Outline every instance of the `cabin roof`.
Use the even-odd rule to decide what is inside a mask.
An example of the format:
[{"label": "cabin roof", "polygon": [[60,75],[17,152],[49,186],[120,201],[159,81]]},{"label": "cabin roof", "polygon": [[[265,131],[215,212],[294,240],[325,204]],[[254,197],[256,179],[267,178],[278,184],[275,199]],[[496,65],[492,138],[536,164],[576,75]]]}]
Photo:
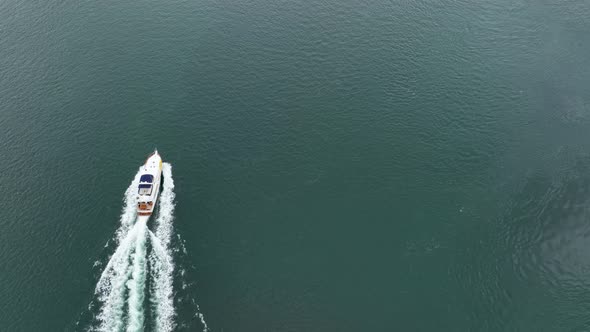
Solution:
[{"label": "cabin roof", "polygon": [[140,182],[144,182],[151,183],[153,182],[153,175],[147,174],[145,174],[140,177]]}]

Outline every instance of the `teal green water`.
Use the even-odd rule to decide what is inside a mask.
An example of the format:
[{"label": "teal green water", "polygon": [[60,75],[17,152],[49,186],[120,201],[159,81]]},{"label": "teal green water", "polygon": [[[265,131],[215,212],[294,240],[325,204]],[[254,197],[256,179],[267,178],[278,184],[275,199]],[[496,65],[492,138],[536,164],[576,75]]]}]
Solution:
[{"label": "teal green water", "polygon": [[[112,240],[119,224],[123,194],[146,156],[155,146],[173,167],[176,198],[173,242],[176,268],[174,286],[176,331],[198,331],[204,328],[195,314],[201,312],[212,331],[590,331],[590,4],[578,1],[317,1],[84,1],[5,0],[0,5],[0,186],[4,194],[0,200],[0,331],[69,331],[90,329],[99,310],[91,305],[101,269],[113,253]],[[154,329],[146,312],[146,330]]]}]

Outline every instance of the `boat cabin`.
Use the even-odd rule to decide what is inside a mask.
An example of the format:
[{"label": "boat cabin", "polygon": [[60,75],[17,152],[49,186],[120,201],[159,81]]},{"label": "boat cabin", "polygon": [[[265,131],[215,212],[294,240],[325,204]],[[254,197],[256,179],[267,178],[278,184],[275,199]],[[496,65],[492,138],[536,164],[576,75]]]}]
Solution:
[{"label": "boat cabin", "polygon": [[139,195],[150,195],[152,190],[152,185],[150,184],[140,184],[139,187],[139,192],[138,190]]},{"label": "boat cabin", "polygon": [[141,195],[151,195],[153,186],[153,179],[154,179],[153,175],[147,174],[145,174],[140,177],[140,183],[138,187],[138,194]]}]

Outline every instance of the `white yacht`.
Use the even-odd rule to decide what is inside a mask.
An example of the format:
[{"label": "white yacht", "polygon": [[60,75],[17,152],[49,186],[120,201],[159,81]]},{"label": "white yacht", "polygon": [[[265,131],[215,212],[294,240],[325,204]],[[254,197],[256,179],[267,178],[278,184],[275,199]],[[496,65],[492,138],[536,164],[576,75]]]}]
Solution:
[{"label": "white yacht", "polygon": [[141,173],[138,187],[137,204],[137,210],[139,218],[147,220],[152,213],[155,207],[161,183],[162,171],[162,160],[156,149],[147,159],[144,165],[141,169]]}]

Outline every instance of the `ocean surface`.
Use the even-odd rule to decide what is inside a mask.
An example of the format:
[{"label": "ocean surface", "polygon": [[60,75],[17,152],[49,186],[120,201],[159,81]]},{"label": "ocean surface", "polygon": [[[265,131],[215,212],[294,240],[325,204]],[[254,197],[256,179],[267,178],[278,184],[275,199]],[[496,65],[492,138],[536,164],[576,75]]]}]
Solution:
[{"label": "ocean surface", "polygon": [[[126,1],[2,0],[0,8],[0,331],[536,331],[590,331],[590,5],[587,1],[503,0],[382,1],[220,0]],[[156,147],[166,161],[164,187],[157,212],[147,224],[134,223],[134,182],[140,165]]]}]

